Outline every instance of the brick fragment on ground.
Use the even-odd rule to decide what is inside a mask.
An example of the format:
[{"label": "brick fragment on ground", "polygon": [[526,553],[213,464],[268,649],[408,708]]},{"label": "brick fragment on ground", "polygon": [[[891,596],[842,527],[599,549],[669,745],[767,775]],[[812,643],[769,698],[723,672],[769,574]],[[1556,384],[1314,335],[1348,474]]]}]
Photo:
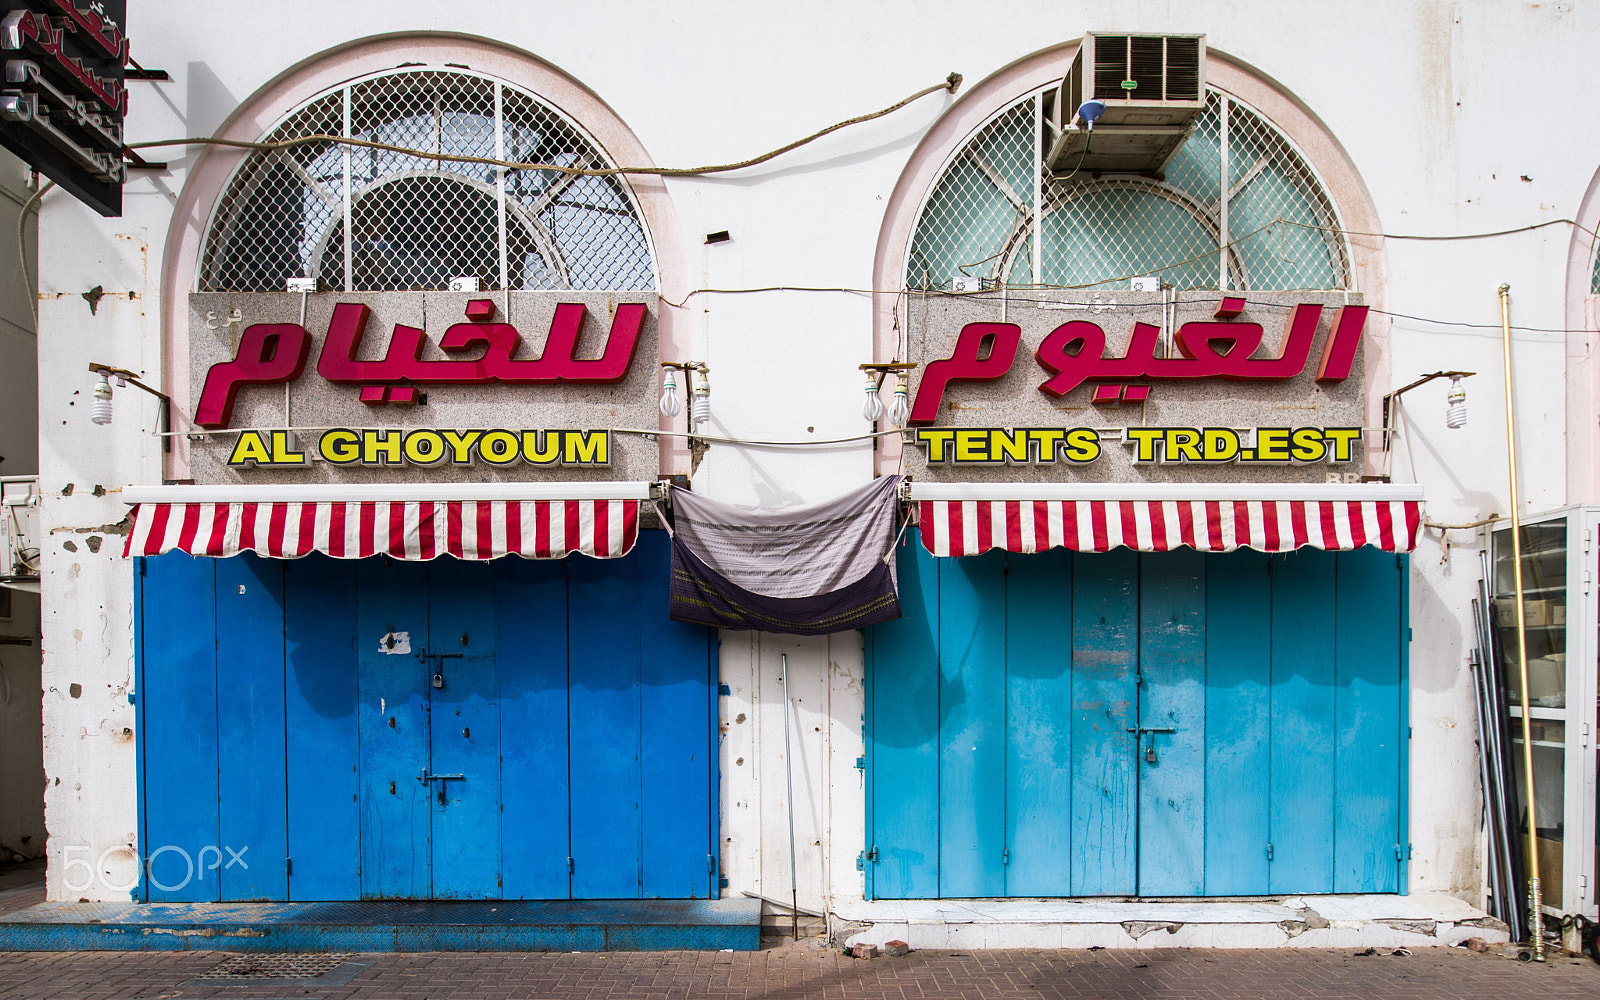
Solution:
[{"label": "brick fragment on ground", "polygon": [[858,959],[873,959],[879,956],[879,946],[863,943],[852,946],[851,951],[852,957]]},{"label": "brick fragment on ground", "polygon": [[906,942],[899,940],[889,940],[883,947],[883,954],[888,957],[899,957],[907,954],[911,950]]}]

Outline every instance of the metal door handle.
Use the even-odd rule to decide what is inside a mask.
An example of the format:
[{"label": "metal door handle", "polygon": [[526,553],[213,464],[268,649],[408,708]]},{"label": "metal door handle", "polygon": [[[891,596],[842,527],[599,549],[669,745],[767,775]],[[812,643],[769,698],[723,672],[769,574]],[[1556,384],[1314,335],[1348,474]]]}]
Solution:
[{"label": "metal door handle", "polygon": [[[1173,733],[1177,731],[1175,727],[1126,727],[1126,731],[1137,734],[1136,739],[1136,744],[1144,744],[1143,734],[1168,733]],[[1152,764],[1159,763],[1152,735],[1149,745],[1143,748],[1142,755],[1145,762]]]},{"label": "metal door handle", "polygon": [[437,781],[437,796],[439,804],[443,806],[447,804],[447,795],[445,782],[449,780],[464,780],[465,774],[430,774],[425,767],[419,775],[419,781],[425,784],[431,781]]}]

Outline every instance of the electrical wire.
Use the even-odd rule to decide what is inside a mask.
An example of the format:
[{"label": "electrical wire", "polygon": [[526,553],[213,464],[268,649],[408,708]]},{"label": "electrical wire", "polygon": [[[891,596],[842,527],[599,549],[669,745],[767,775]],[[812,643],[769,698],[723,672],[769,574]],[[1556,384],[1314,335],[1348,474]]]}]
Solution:
[{"label": "electrical wire", "polygon": [[1063,175],[1057,175],[1053,174],[1049,175],[1049,179],[1053,181],[1063,182],[1069,180],[1077,174],[1082,167],[1090,150],[1090,146],[1092,142],[1092,129],[1088,130],[1084,149],[1078,162],[1070,173]]},{"label": "electrical wire", "polygon": [[[674,301],[663,296],[660,301],[664,305],[676,308],[684,308],[691,299],[705,295],[737,295],[774,292],[839,293],[858,295],[879,295],[941,297],[959,298],[982,294],[977,292],[953,292],[942,289],[882,289],[842,286],[786,286],[735,287],[702,287],[688,291],[681,300]],[[1089,285],[1073,286],[1037,285],[1011,286],[1012,302],[1048,302],[1058,305],[1098,306],[1105,303],[1089,301],[1070,303],[1058,300],[1017,295],[1018,291],[1059,289],[1079,290],[1116,280],[1106,279]],[[1499,329],[1499,324],[1484,324],[1428,317],[1369,307],[1370,313],[1436,325],[1472,329]],[[1244,298],[1255,308],[1288,310],[1295,307],[1291,304],[1248,299],[1248,294],[1229,289],[1229,296]],[[1512,324],[1515,331],[1537,333],[1575,333],[1592,332],[1581,329],[1534,327]],[[1218,289],[1194,289],[1189,291],[1223,294]],[[1140,273],[1145,274],[1179,265],[1169,264]],[[1344,291],[1340,289],[1310,289],[1306,291]],[[1209,251],[1204,257],[1213,257],[1217,251]]]},{"label": "electrical wire", "polygon": [[1409,241],[1453,241],[1492,238],[1523,233],[1555,225],[1569,225],[1600,240],[1600,234],[1572,219],[1562,218],[1505,230],[1477,233],[1432,235],[1376,233],[1348,230],[1336,227],[1320,226],[1281,218],[1275,221],[1302,228],[1345,235]]},{"label": "electrical wire", "polygon": [[426,160],[488,165],[513,170],[548,171],[578,176],[648,175],[661,176],[693,176],[734,171],[761,164],[844,128],[886,116],[928,95],[942,91],[954,94],[962,83],[962,74],[952,72],[942,83],[925,88],[886,108],[835,123],[805,137],[760,155],[738,162],[686,168],[644,167],[576,167],[550,163],[510,161],[491,157],[428,151],[351,137],[317,134],[276,141],[252,141],[197,137],[159,140],[127,144],[126,148],[133,150],[178,146],[207,145],[262,151],[280,150],[305,145],[344,145],[412,156]]},{"label": "electrical wire", "polygon": [[1460,524],[1444,524],[1425,519],[1423,523],[1424,527],[1440,530],[1462,530],[1480,527],[1504,519],[1499,513],[1492,513],[1485,518],[1472,522]]},{"label": "electrical wire", "polygon": [[[896,428],[839,438],[789,441],[737,438],[686,431],[614,427],[606,429],[612,433],[649,438],[666,437],[694,439],[714,443],[753,447],[812,447],[854,443],[877,438],[911,433],[909,428]],[[262,431],[270,428],[251,428],[245,427],[174,431],[154,431],[150,435],[158,438],[180,436],[192,438],[201,438],[213,435],[236,435],[250,431]],[[393,427],[353,427],[346,425],[275,427],[269,429],[299,432],[313,432],[335,430],[365,431],[370,430],[392,431]]]},{"label": "electrical wire", "polygon": [[17,231],[18,261],[22,272],[24,289],[29,301],[35,333],[38,329],[38,297],[34,284],[34,280],[29,268],[26,244],[26,226],[29,214],[38,207],[44,194],[56,186],[55,181],[48,181],[40,186],[23,204],[19,212]]}]

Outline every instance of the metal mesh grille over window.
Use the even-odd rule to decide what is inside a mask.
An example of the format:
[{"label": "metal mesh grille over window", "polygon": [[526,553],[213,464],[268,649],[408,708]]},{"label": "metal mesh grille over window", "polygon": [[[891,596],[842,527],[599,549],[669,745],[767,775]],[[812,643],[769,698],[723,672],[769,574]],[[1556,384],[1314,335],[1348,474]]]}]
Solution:
[{"label": "metal mesh grille over window", "polygon": [[1159,174],[1094,174],[1067,166],[1052,172],[1046,167],[1053,86],[1007,109],[978,131],[950,161],[921,212],[908,255],[906,281],[908,288],[948,290],[956,277],[974,277],[1015,287],[1125,288],[1134,277],[1157,276],[1169,287],[1283,290],[1347,288],[1351,279],[1348,250],[1333,203],[1302,155],[1268,119],[1235,98],[1214,90],[1188,139]]},{"label": "metal mesh grille over window", "polygon": [[329,140],[251,153],[238,168],[219,204],[208,235],[199,282],[201,291],[282,291],[289,277],[315,278],[319,289],[357,291],[444,289],[453,278],[479,278],[487,289],[649,290],[656,287],[654,261],[637,206],[621,177],[585,177],[549,171],[505,170],[490,164],[444,161],[429,153],[584,167],[613,165],[577,126],[547,104],[500,81],[462,71],[406,69],[356,81],[300,107],[272,131],[267,142],[314,136],[353,138],[420,153],[349,146]]}]

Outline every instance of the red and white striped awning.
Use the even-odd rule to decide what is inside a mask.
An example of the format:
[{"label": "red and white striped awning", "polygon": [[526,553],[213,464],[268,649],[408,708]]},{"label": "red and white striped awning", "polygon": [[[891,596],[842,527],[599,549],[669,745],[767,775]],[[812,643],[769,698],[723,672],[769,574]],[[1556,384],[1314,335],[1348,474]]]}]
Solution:
[{"label": "red and white striped awning", "polygon": [[[535,559],[556,559],[577,553],[599,558],[626,556],[638,539],[640,496],[569,499],[405,499],[290,500],[256,499],[260,486],[236,498],[143,501],[135,505],[124,556],[151,556],[179,550],[196,556],[227,557],[247,552],[275,558],[296,558],[316,552],[339,558],[364,558],[381,554],[406,561],[424,561],[448,555],[461,559],[486,560],[512,554]],[[167,494],[204,487],[169,487],[125,492]],[[574,484],[580,487],[636,484]],[[363,491],[346,487],[346,495]]]},{"label": "red and white striped awning", "polygon": [[[1318,487],[1314,490],[1275,487],[1275,496],[1245,497],[1246,489],[1165,485],[1155,488],[1076,487],[1073,492],[1092,494],[1121,493],[1120,497],[1087,495],[1077,498],[1037,496],[1048,491],[1031,484],[999,485],[913,483],[912,491],[924,546],[935,556],[977,555],[995,548],[1024,554],[1058,547],[1087,552],[1103,552],[1122,546],[1139,551],[1164,551],[1185,547],[1210,552],[1226,552],[1245,547],[1268,552],[1285,552],[1304,547],[1345,551],[1370,545],[1386,551],[1408,552],[1415,548],[1422,526],[1420,489],[1382,484]],[[1152,496],[1153,492],[1184,495],[1183,499]],[[1008,493],[1035,497],[999,498]],[[988,493],[987,499],[962,494]],[[930,498],[927,494],[955,494]]]}]

